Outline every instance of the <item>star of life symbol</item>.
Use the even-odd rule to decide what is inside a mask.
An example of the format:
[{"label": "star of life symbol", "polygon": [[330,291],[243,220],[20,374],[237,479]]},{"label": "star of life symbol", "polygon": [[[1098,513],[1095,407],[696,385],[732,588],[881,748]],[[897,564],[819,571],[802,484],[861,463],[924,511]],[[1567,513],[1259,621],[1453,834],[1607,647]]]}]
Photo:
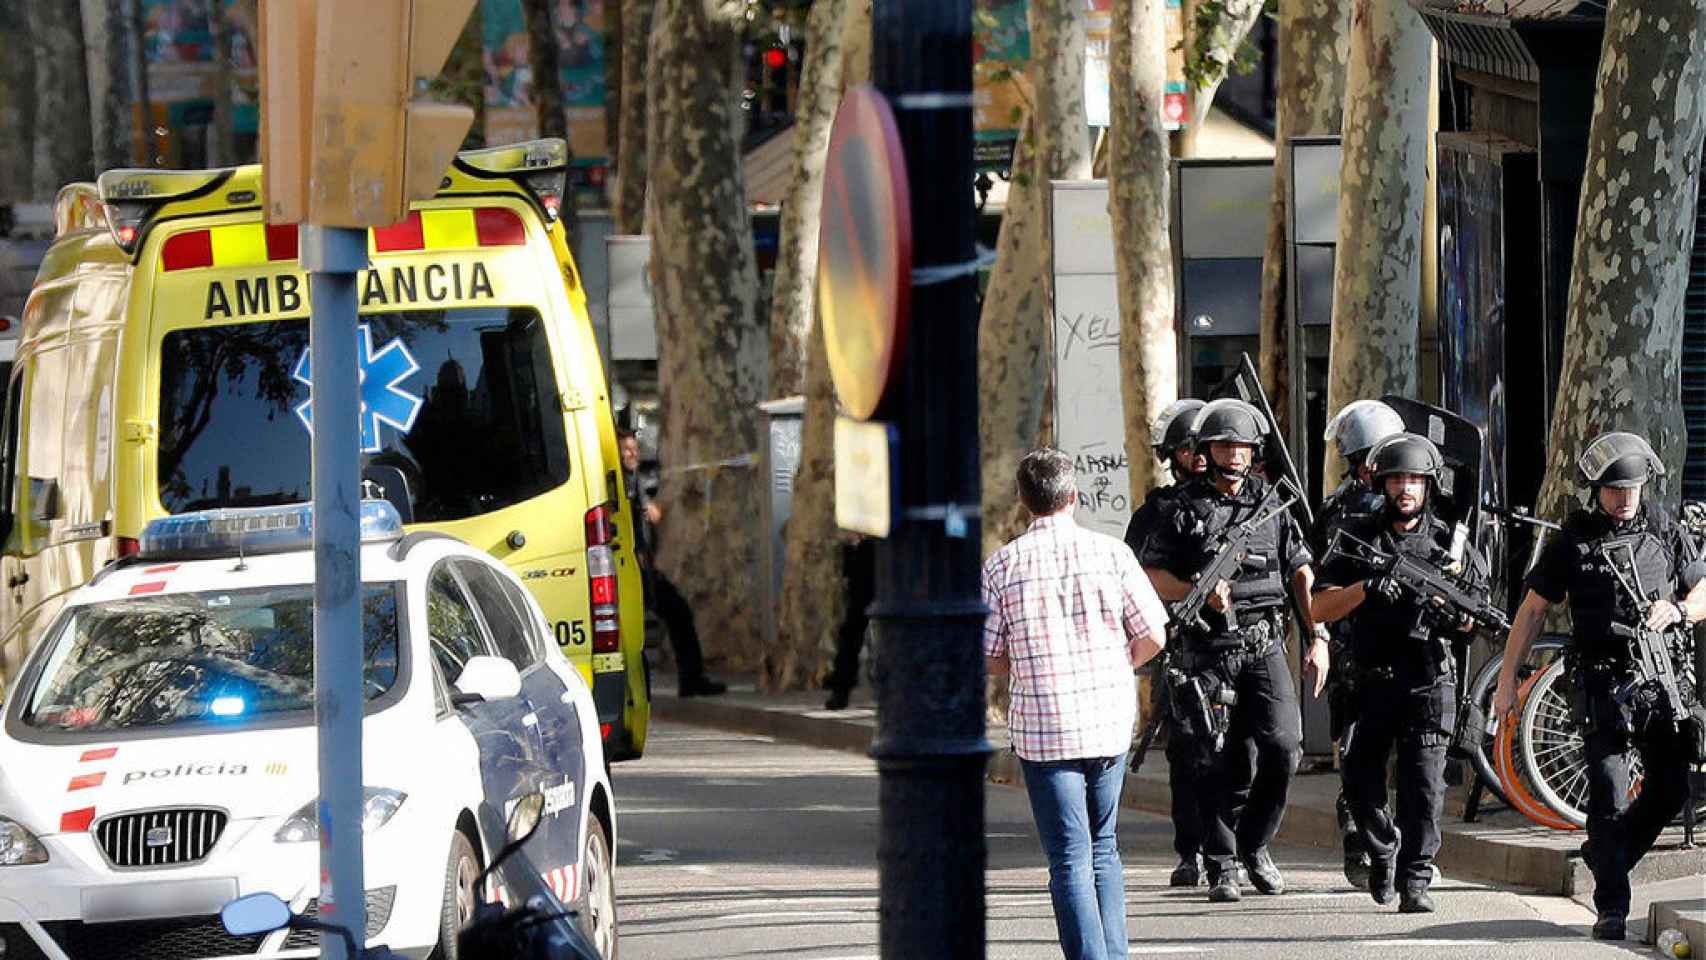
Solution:
[{"label": "star of life symbol", "polygon": [[[424,403],[422,398],[409,392],[401,386],[402,382],[419,370],[419,366],[400,338],[391,340],[376,354],[374,350],[371,325],[360,323],[358,352],[359,394],[361,405],[361,450],[365,453],[376,453],[381,451],[380,422],[385,423],[405,435],[410,431]],[[310,351],[305,347],[293,374],[295,380],[309,386],[311,396],[293,409],[312,436],[312,387]]]}]

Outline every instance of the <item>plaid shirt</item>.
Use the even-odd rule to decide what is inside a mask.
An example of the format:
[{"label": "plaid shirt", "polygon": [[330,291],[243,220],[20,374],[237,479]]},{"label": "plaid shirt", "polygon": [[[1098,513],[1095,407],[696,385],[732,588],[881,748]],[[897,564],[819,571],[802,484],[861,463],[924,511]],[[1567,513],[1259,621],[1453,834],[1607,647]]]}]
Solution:
[{"label": "plaid shirt", "polygon": [[1128,545],[1115,538],[1080,527],[1068,514],[1036,518],[1025,533],[992,555],[983,566],[982,598],[991,611],[984,628],[984,654],[1009,659],[1011,697],[1009,724],[1014,750],[1022,759],[1041,762],[1118,755],[1129,749],[1138,711],[1133,670],[1158,652],[1165,640],[1166,612]]}]

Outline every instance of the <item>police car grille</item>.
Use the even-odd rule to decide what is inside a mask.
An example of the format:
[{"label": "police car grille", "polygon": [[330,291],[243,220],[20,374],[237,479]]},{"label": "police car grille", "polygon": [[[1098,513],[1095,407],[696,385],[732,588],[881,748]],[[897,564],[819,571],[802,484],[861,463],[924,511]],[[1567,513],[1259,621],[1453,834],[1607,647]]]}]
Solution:
[{"label": "police car grille", "polygon": [[106,819],[96,825],[96,839],[103,853],[113,866],[123,868],[182,865],[197,863],[205,858],[217,842],[226,826],[228,818],[224,811],[200,808],[177,808],[120,815]]},{"label": "police car grille", "polygon": [[90,924],[75,922],[45,925],[66,954],[75,960],[200,960],[204,958],[247,955],[257,953],[265,937],[233,937],[225,931],[218,917],[200,917],[172,920]]}]

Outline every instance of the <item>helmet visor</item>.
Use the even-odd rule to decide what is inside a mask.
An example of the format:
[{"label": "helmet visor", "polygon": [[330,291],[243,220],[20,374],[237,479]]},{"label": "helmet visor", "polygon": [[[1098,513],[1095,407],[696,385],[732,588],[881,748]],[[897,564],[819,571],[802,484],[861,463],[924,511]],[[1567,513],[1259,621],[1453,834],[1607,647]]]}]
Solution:
[{"label": "helmet visor", "polygon": [[1632,433],[1614,432],[1601,435],[1591,442],[1578,461],[1578,467],[1586,482],[1593,484],[1612,484],[1627,486],[1646,481],[1645,475],[1637,479],[1630,476],[1627,462],[1617,469],[1620,461],[1637,459],[1644,462],[1653,477],[1664,477],[1665,470],[1661,461],[1646,440]]}]

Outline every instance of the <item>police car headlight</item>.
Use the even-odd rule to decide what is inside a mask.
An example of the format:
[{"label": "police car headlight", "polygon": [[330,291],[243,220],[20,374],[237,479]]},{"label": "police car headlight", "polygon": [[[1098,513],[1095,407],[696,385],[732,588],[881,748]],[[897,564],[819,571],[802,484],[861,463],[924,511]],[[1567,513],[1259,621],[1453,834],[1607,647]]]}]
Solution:
[{"label": "police car headlight", "polygon": [[48,853],[38,839],[29,831],[21,825],[9,819],[0,817],[0,866],[34,864],[45,863],[48,859]]},{"label": "police car headlight", "polygon": [[[365,788],[364,795],[362,830],[364,834],[374,832],[388,823],[406,799],[407,794],[396,790],[381,788]],[[317,841],[319,837],[319,827],[316,813],[317,799],[305,805],[290,816],[274,835],[275,842],[286,843]]]}]

